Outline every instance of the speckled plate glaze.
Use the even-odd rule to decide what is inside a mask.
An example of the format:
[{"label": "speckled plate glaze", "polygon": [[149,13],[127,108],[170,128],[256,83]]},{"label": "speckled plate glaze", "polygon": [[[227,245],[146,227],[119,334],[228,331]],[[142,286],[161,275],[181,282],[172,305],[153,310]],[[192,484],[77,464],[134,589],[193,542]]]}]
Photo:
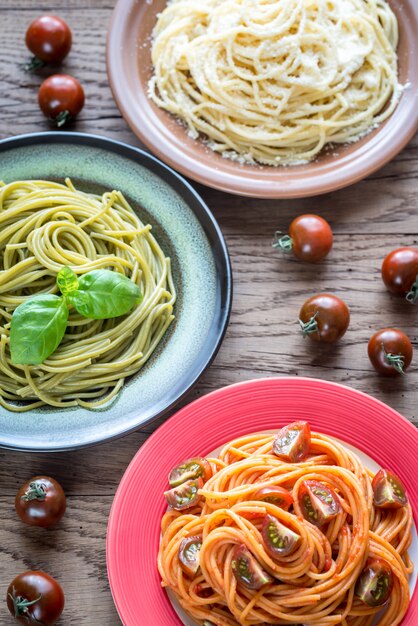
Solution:
[{"label": "speckled plate glaze", "polygon": [[[167,477],[171,469],[183,460],[198,455],[205,456],[218,449],[230,440],[247,434],[265,431],[274,432],[291,421],[308,420],[312,429],[337,438],[360,452],[366,465],[375,471],[379,466],[389,468],[398,475],[406,486],[414,514],[415,528],[418,521],[418,475],[416,468],[418,453],[418,429],[390,407],[368,395],[338,384],[326,381],[295,377],[252,380],[225,387],[196,400],[176,413],[155,432],[140,449],[125,472],[112,505],[107,534],[107,568],[114,601],[124,626],[188,626],[195,624],[173,605],[162,586],[157,567],[157,557],[160,540],[160,523],[167,505],[163,495],[168,486]],[[415,573],[410,580],[411,599],[408,611],[401,626],[416,626],[418,622],[418,589]],[[417,536],[414,528],[411,556],[416,568],[418,564]]]},{"label": "speckled plate glaze", "polygon": [[152,223],[154,234],[167,254],[172,258],[174,280],[178,291],[178,299],[175,309],[176,319],[155,353],[141,371],[126,383],[122,391],[113,402],[101,409],[92,411],[80,408],[58,410],[46,408],[19,414],[0,408],[0,447],[33,451],[53,451],[80,448],[127,434],[168,411],[187,393],[213,359],[222,341],[228,322],[232,296],[232,280],[228,252],[221,232],[211,212],[189,184],[169,168],[145,152],[105,138],[75,133],[52,132],[22,136],[0,141],[0,179],[6,182],[22,179],[50,179],[62,181],[67,176],[82,190],[96,192],[117,188],[122,191],[143,219]]}]

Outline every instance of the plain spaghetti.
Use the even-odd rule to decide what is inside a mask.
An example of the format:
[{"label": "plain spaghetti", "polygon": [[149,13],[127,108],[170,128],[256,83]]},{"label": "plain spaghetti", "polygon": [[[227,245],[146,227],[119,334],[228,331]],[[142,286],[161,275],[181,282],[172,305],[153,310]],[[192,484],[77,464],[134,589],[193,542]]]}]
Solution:
[{"label": "plain spaghetti", "polygon": [[409,604],[408,578],[413,568],[407,551],[411,541],[412,513],[402,482],[388,471],[381,470],[374,476],[353,452],[336,440],[319,433],[311,433],[307,422],[296,422],[284,428],[277,435],[263,434],[249,435],[228,443],[214,459],[197,458],[186,461],[172,471],[169,478],[171,488],[165,495],[170,506],[163,518],[158,564],[163,586],[170,588],[187,614],[202,626],[247,626],[261,624],[286,624],[328,626],[340,624],[344,626],[395,626],[401,623]]},{"label": "plain spaghetti", "polygon": [[343,144],[355,141],[389,117],[396,107],[401,91],[397,75],[398,24],[387,0],[205,0],[171,0],[157,19],[152,46],[153,76],[150,81],[149,95],[157,105],[178,117],[187,125],[189,134],[196,139],[200,134],[211,149],[242,162],[276,165],[288,165],[310,161],[328,144]]},{"label": "plain spaghetti", "polygon": [[[11,411],[23,411],[43,405],[61,408],[78,405],[89,408],[101,407],[117,394],[128,376],[137,373],[151,356],[174,318],[173,311],[176,295],[172,279],[170,262],[151,233],[151,226],[143,223],[119,191],[106,192],[102,196],[78,191],[67,178],[66,185],[48,181],[19,181],[0,186],[0,404]],[[87,319],[74,311],[70,312],[67,330],[62,341],[54,353],[39,365],[14,365],[10,353],[10,329],[13,313],[17,307],[35,295],[57,293],[56,276],[63,266],[69,266],[79,276],[94,270],[105,269],[119,272],[139,286],[143,297],[141,303],[126,315],[112,319]]]}]

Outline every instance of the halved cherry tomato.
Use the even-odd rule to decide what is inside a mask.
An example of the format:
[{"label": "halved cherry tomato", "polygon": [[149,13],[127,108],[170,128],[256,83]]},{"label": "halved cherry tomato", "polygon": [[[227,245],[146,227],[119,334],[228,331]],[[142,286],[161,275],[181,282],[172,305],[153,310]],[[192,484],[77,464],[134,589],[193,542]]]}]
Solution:
[{"label": "halved cherry tomato", "polygon": [[172,508],[179,511],[189,508],[197,504],[200,498],[198,491],[203,486],[203,482],[201,478],[197,479],[189,480],[174,488],[165,492],[164,494],[167,501]]},{"label": "halved cherry tomato", "polygon": [[267,584],[273,582],[273,578],[264,570],[245,545],[241,544],[235,546],[231,563],[233,573],[239,583],[249,589],[257,590]]},{"label": "halved cherry tomato", "polygon": [[300,310],[299,317],[299,324],[304,337],[308,336],[312,340],[320,342],[331,343],[338,341],[345,333],[349,325],[350,319],[350,312],[345,302],[336,296],[331,294],[322,293],[314,296],[305,301]]},{"label": "halved cherry tomato", "polygon": [[28,571],[16,576],[9,586],[7,593],[7,605],[10,612],[16,619],[20,623],[28,625],[33,624],[38,624],[44,626],[53,626],[60,616],[64,608],[64,594],[62,588],[56,580],[44,572],[40,571]]},{"label": "halved cherry tomato", "polygon": [[[58,64],[65,58],[71,49],[72,41],[72,36],[71,31],[66,22],[57,16],[49,15],[44,15],[34,20],[29,26],[26,33],[26,44],[29,50],[35,55],[35,59],[32,63],[33,68],[40,67],[46,63],[51,63]],[[39,59],[41,63],[35,63]]]},{"label": "halved cherry tomato", "polygon": [[15,508],[21,520],[28,525],[43,527],[49,527],[60,521],[66,510],[66,498],[63,490],[57,481],[52,478],[45,476],[37,476],[26,482],[19,490],[15,499]]},{"label": "halved cherry tomato", "polygon": [[310,522],[316,526],[320,527],[335,518],[341,512],[341,506],[338,497],[332,488],[319,481],[313,480],[307,480],[302,482],[299,492],[299,503],[303,516]]},{"label": "halved cherry tomato", "polygon": [[388,563],[384,560],[379,558],[369,559],[364,568],[357,581],[355,589],[355,595],[368,606],[375,607],[381,606],[387,602],[391,593],[393,586],[393,576],[392,571]]},{"label": "halved cherry tomato", "polygon": [[195,479],[202,477],[205,483],[212,475],[212,469],[210,463],[205,458],[199,457],[194,457],[196,458],[189,459],[175,467],[169,474],[169,482],[171,487],[175,487],[191,479]]},{"label": "halved cherry tomato", "polygon": [[63,74],[57,74],[47,78],[41,85],[38,94],[39,105],[45,116],[52,120],[60,127],[76,117],[80,112],[84,106],[85,96],[84,91],[78,80],[71,76]]},{"label": "halved cherry tomato", "polygon": [[286,556],[287,555],[294,551],[299,544],[301,539],[300,535],[299,535],[284,525],[271,515],[267,514],[264,519],[261,530],[264,546],[268,554],[274,559]]},{"label": "halved cherry tomato", "polygon": [[202,544],[202,536],[194,536],[183,539],[180,545],[179,552],[179,558],[180,564],[185,573],[192,577],[195,576],[199,569],[200,565],[200,551]]},{"label": "halved cherry tomato", "polygon": [[394,294],[405,296],[410,303],[415,303],[418,299],[418,249],[410,247],[403,247],[390,252],[383,261],[381,272],[383,281],[387,289]]},{"label": "halved cherry tomato", "polygon": [[308,456],[311,440],[311,434],[308,422],[300,421],[289,424],[282,428],[278,433],[273,443],[273,453],[281,459],[288,462],[293,463],[303,461]]},{"label": "halved cherry tomato", "polygon": [[291,223],[289,229],[289,234],[279,238],[277,232],[273,247],[288,251],[293,250],[294,255],[302,261],[313,262],[317,262],[326,257],[332,247],[333,241],[333,234],[328,222],[319,216],[311,214],[305,214],[294,219]]},{"label": "halved cherry tomato", "polygon": [[273,504],[281,508],[287,512],[293,503],[293,498],[291,494],[285,489],[281,487],[272,485],[258,490],[251,496],[251,499],[258,500]]},{"label": "halved cherry tomato", "polygon": [[399,478],[394,474],[386,470],[381,469],[374,477],[372,484],[374,496],[374,505],[379,508],[390,509],[396,509],[401,508],[407,505],[408,501],[405,488]]},{"label": "halved cherry tomato", "polygon": [[394,376],[404,373],[411,363],[413,354],[413,347],[407,335],[398,329],[386,328],[375,333],[368,342],[368,356],[373,366],[378,373],[387,376]]}]

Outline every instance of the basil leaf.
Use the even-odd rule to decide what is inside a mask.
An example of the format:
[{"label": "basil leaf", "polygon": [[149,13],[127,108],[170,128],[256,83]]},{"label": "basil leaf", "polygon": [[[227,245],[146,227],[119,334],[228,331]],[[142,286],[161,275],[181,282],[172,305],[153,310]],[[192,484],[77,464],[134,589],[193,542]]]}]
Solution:
[{"label": "basil leaf", "polygon": [[85,274],[79,278],[79,286],[78,290],[70,292],[67,297],[69,302],[75,307],[78,313],[85,317],[93,319],[108,319],[120,316],[125,314],[142,300],[142,295],[137,285],[127,277],[117,272],[108,270],[95,270]]},{"label": "basil leaf", "polygon": [[11,363],[18,364],[35,365],[41,363],[53,353],[60,343],[65,333],[68,317],[68,308],[64,299],[56,295],[50,294],[42,294],[33,297],[20,305],[14,311],[11,322],[10,339]]},{"label": "basil leaf", "polygon": [[60,291],[64,296],[70,292],[78,289],[79,283],[77,276],[73,270],[69,267],[65,266],[58,273],[56,281]]}]

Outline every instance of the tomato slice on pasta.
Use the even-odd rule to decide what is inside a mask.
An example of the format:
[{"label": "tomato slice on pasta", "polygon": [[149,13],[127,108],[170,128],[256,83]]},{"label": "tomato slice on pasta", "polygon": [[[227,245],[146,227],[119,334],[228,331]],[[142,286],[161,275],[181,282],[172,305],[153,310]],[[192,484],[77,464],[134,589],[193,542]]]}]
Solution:
[{"label": "tomato slice on pasta", "polygon": [[255,590],[259,589],[265,585],[273,582],[273,578],[266,572],[244,544],[235,545],[232,558],[231,565],[233,573],[238,583],[249,589]]},{"label": "tomato slice on pasta", "polygon": [[311,437],[310,428],[308,423],[303,421],[299,421],[290,424],[281,429],[278,433],[273,443],[273,453],[282,460],[293,463],[303,461],[307,456],[309,452]]},{"label": "tomato slice on pasta", "polygon": [[372,483],[374,498],[374,505],[379,508],[394,509],[402,508],[407,505],[408,501],[405,488],[400,479],[394,474],[386,470],[381,469],[375,476]]},{"label": "tomato slice on pasta", "polygon": [[303,516],[310,522],[316,526],[320,527],[332,520],[341,512],[341,505],[337,495],[332,488],[319,481],[313,480],[307,480],[302,482],[299,492],[299,503]]},{"label": "tomato slice on pasta", "polygon": [[368,559],[365,567],[358,578],[355,589],[355,595],[364,603],[369,606],[374,607],[381,606],[385,604],[389,598],[393,587],[393,575],[390,565],[383,559]]}]

